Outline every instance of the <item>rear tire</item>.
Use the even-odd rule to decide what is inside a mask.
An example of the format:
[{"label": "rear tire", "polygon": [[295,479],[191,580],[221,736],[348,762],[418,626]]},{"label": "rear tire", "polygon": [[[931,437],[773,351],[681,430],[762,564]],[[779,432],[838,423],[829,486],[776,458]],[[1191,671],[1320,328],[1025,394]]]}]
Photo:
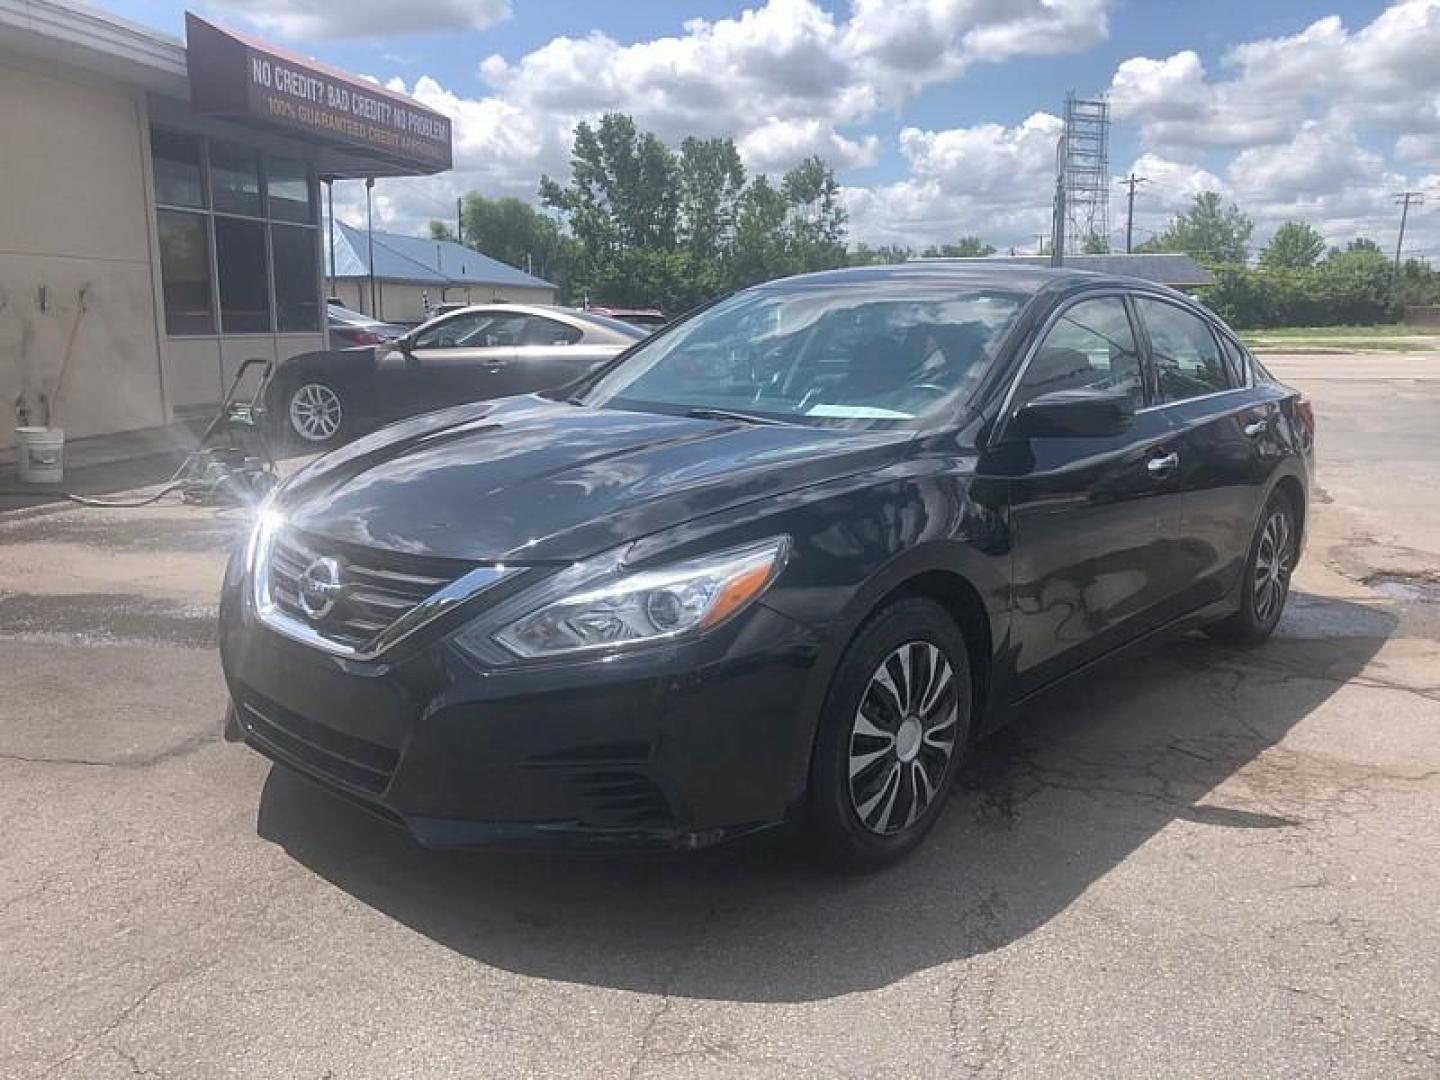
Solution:
[{"label": "rear tire", "polygon": [[303,376],[286,385],[282,396],[279,420],[288,444],[302,451],[322,451],[331,449],[347,441],[353,422],[353,409],[347,390],[334,380],[324,376]]},{"label": "rear tire", "polygon": [[808,792],[809,820],[825,862],[847,872],[872,872],[903,857],[920,844],[939,817],[970,739],[972,686],[965,637],[944,609],[929,599],[914,596],[885,606],[856,634],[839,663],[823,708]]},{"label": "rear tire", "polygon": [[1291,575],[1297,560],[1299,532],[1298,516],[1292,499],[1277,491],[1268,500],[1253,539],[1241,582],[1240,606],[1231,616],[1206,628],[1206,633],[1217,640],[1232,644],[1257,645],[1269,638],[1280,620],[1288,597]]}]

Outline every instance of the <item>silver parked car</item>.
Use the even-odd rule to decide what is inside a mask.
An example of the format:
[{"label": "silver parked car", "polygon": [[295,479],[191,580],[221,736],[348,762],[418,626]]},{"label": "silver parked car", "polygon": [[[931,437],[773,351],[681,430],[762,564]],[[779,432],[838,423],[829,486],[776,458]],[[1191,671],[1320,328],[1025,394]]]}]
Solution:
[{"label": "silver parked car", "polygon": [[647,336],[645,331],[616,319],[545,305],[495,303],[468,306],[431,319],[384,347],[302,354],[286,362],[277,373],[267,399],[271,415],[281,422],[291,441],[312,449],[328,448],[376,425],[451,405],[551,389],[575,380]]}]

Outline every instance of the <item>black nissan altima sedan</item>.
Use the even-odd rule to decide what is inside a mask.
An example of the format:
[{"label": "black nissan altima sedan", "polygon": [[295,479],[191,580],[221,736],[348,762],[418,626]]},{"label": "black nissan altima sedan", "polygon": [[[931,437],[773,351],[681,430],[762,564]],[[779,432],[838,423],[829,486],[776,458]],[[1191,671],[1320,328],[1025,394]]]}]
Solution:
[{"label": "black nissan altima sedan", "polygon": [[932,828],[968,748],[1028,697],[1135,642],[1194,627],[1236,642],[1261,642],[1277,625],[1302,543],[1312,477],[1314,418],[1308,402],[1268,374],[1218,318],[1185,296],[1141,280],[965,260],[817,273],[749,288],[669,326],[562,392],[472,403],[400,422],[316,461],[277,490],[228,569],[221,612],[221,652],[233,706],[226,732],[441,847],[584,846],[694,848],[796,822],[836,864],[866,870],[903,856]]}]

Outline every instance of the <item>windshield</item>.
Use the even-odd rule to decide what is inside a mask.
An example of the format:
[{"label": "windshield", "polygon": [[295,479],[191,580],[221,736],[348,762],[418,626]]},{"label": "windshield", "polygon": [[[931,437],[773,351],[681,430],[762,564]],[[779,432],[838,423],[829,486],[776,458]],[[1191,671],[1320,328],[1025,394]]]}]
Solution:
[{"label": "windshield", "polygon": [[601,374],[576,400],[587,405],[679,413],[721,409],[786,422],[849,427],[898,426],[967,402],[992,362],[996,346],[1027,297],[1013,292],[885,283],[841,286],[750,290],[729,298],[631,352],[625,361]]}]

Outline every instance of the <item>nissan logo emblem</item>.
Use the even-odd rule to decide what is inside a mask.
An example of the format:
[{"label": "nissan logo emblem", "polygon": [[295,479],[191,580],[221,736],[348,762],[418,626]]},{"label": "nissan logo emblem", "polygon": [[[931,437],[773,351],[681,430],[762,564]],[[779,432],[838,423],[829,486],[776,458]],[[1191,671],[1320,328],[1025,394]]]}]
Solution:
[{"label": "nissan logo emblem", "polygon": [[298,597],[300,605],[308,617],[314,620],[323,619],[331,613],[345,589],[341,576],[341,569],[337,560],[330,557],[320,557],[311,562],[301,574],[298,583]]}]

